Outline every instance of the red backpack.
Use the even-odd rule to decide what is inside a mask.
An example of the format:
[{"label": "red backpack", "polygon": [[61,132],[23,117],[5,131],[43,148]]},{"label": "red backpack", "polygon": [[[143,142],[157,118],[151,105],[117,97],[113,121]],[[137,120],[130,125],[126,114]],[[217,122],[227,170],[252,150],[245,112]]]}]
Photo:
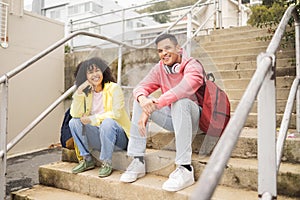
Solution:
[{"label": "red backpack", "polygon": [[201,115],[199,121],[199,127],[202,131],[211,136],[220,137],[222,134],[230,118],[230,102],[226,93],[216,85],[214,76],[211,72],[206,75],[204,68],[199,60],[196,59],[202,68],[204,76],[205,76],[205,80],[204,84],[200,87],[196,93],[198,100],[199,104],[202,108]]},{"label": "red backpack", "polygon": [[[197,92],[197,94],[200,106],[202,106],[202,110],[201,115],[199,121],[199,126],[202,131],[209,135],[214,136],[221,136],[230,118],[230,102],[226,93],[221,89],[214,83],[215,79],[212,73],[208,73],[206,77],[205,83],[201,86]],[[203,70],[204,74],[206,73],[201,63],[197,60],[201,66]]]}]

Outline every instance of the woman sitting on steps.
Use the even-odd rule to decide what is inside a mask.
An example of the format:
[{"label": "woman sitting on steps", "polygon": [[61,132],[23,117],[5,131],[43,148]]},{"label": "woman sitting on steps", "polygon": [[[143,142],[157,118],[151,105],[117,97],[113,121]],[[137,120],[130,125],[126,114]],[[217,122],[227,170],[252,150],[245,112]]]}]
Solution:
[{"label": "woman sitting on steps", "polygon": [[74,93],[70,111],[72,118],[69,124],[72,135],[81,155],[84,159],[76,166],[72,170],[73,173],[77,174],[95,167],[95,163],[90,153],[90,150],[95,150],[100,151],[100,155],[99,159],[103,163],[99,170],[99,177],[108,177],[112,172],[112,154],[114,150],[126,150],[128,142],[130,125],[130,121],[125,109],[125,105],[123,93],[121,87],[117,84],[115,82],[109,67],[102,59],[95,57],[79,63],[77,70],[77,74],[75,82],[78,89]]}]

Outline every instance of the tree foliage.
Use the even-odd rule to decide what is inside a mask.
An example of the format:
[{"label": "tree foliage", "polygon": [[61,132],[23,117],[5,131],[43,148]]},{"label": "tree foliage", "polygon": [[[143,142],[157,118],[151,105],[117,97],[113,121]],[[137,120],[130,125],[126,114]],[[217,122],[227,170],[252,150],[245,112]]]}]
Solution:
[{"label": "tree foliage", "polygon": [[[251,9],[252,13],[248,21],[248,24],[258,27],[263,28],[268,28],[268,32],[272,35],[275,31],[276,26],[279,24],[287,8],[293,3],[297,5],[297,9],[299,14],[299,0],[287,0],[264,0],[262,4],[263,5],[258,5],[251,7]],[[290,27],[292,27],[290,30],[286,31],[284,38],[283,38],[286,42],[286,43],[295,41],[294,40],[294,34],[293,19],[290,19],[289,23]],[[270,38],[270,36],[269,37],[265,37],[262,39],[266,39]]]},{"label": "tree foliage", "polygon": [[[148,12],[152,13],[155,12],[159,11],[168,10],[170,9],[170,7],[167,2],[159,2],[161,3],[157,3],[152,6],[148,8]],[[153,16],[154,20],[161,23],[165,23],[169,21],[169,14],[170,14],[168,11],[167,13],[161,14],[157,14]]]},{"label": "tree foliage", "polygon": [[[186,1],[178,0],[172,0],[170,1],[160,2],[146,8],[138,11],[136,12],[143,13],[152,13],[171,9],[176,8],[187,6],[195,4],[198,0],[184,0]],[[171,12],[166,12],[162,14],[158,14],[153,16],[154,20],[160,23],[165,23],[170,21],[169,17],[170,13]]]}]

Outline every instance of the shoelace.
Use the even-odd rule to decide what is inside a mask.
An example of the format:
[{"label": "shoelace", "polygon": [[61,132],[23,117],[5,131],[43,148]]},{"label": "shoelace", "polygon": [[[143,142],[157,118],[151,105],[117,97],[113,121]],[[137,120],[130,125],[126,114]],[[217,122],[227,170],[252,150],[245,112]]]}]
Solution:
[{"label": "shoelace", "polygon": [[180,166],[178,167],[177,167],[175,171],[171,173],[170,177],[178,176],[176,175],[178,174],[183,174],[183,173],[185,169],[184,167]]},{"label": "shoelace", "polygon": [[102,167],[109,167],[111,165],[109,163],[105,162],[103,164],[102,162]]},{"label": "shoelace", "polygon": [[132,161],[130,165],[129,165],[127,170],[129,171],[133,169],[134,168],[136,168],[134,167],[138,165],[140,161],[138,159],[134,159],[133,162]]}]

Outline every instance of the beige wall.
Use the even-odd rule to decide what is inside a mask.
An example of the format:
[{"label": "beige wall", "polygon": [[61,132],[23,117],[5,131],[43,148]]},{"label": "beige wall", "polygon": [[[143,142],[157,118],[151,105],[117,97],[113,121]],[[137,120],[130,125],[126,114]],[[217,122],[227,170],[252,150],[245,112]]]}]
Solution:
[{"label": "beige wall", "polygon": [[[8,134],[7,141],[9,142],[13,138],[30,123],[53,102],[61,95],[64,90],[64,57],[63,46],[35,63],[14,77],[9,81],[8,118]],[[6,49],[0,48],[0,76],[25,62],[60,39],[64,38],[64,24],[24,11],[22,16],[13,13],[9,14],[8,29],[8,37],[9,47]],[[19,143],[8,152],[8,155],[15,155],[46,148],[52,144],[59,142],[60,131],[60,127],[64,112],[64,108],[61,104],[43,121],[37,126]]]}]

